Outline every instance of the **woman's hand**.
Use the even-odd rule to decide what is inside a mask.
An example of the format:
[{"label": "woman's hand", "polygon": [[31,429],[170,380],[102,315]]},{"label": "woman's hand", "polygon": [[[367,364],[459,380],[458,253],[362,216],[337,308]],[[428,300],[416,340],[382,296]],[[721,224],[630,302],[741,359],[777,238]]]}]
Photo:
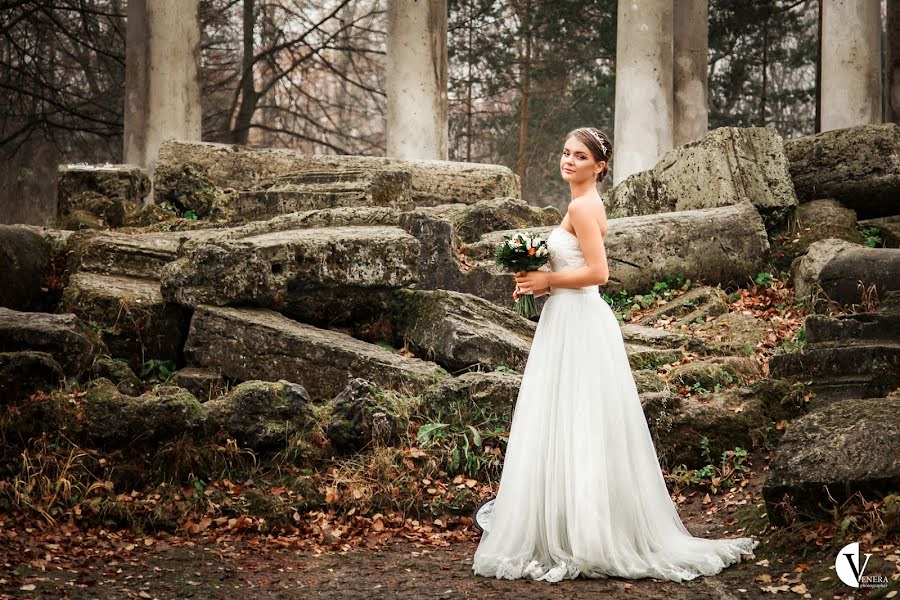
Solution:
[{"label": "woman's hand", "polygon": [[518,295],[533,293],[536,297],[548,291],[550,287],[549,283],[550,273],[542,271],[529,271],[525,272],[518,272],[515,274],[516,288]]},{"label": "woman's hand", "polygon": [[[536,298],[549,293],[549,288],[541,288],[543,289],[533,291],[533,296]],[[512,294],[513,300],[517,301],[524,294],[520,294],[517,287]]]}]

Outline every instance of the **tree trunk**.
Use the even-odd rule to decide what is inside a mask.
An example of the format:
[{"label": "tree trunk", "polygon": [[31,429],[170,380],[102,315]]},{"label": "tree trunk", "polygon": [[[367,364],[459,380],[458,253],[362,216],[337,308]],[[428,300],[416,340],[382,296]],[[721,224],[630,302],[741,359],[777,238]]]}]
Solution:
[{"label": "tree trunk", "polygon": [[530,24],[530,16],[531,0],[525,0],[523,14],[523,30],[525,38],[524,70],[522,84],[522,94],[520,118],[520,134],[517,173],[520,179],[520,185],[525,189],[526,169],[526,155],[527,135],[528,107],[530,91],[531,57],[532,35]]},{"label": "tree trunk", "polygon": [[763,25],[763,35],[762,76],[760,103],[758,122],[758,127],[765,127],[766,123],[766,108],[767,96],[768,74],[768,55],[769,33],[769,25],[771,12],[767,9]]},{"label": "tree trunk", "polygon": [[259,98],[255,88],[254,75],[254,40],[255,18],[255,0],[243,0],[243,42],[242,73],[237,111],[232,129],[232,142],[238,144],[247,144],[249,131]]},{"label": "tree trunk", "polygon": [[466,162],[471,162],[472,142],[472,118],[473,114],[472,97],[472,86],[473,88],[472,74],[473,52],[472,54],[473,42],[473,29],[472,8],[470,5],[469,10],[468,28],[467,83],[467,113],[466,117],[467,125],[467,131],[466,135],[467,139],[466,148]]}]

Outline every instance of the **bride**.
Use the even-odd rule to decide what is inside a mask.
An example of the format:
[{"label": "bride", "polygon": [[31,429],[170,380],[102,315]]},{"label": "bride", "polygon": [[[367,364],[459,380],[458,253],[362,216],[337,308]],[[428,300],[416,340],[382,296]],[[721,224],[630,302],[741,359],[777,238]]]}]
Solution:
[{"label": "bride", "polygon": [[498,495],[487,507],[484,531],[472,565],[476,575],[510,579],[527,578],[555,582],[580,576],[599,578],[612,576],[683,581],[718,573],[751,552],[760,543],[750,538],[708,539],[693,537],[683,525],[669,496],[631,371],[618,321],[596,286],[606,284],[610,276],[603,238],[608,233],[604,207],[595,185],[605,177],[612,148],[607,135],[595,128],[577,128],[567,136],[560,160],[561,177],[570,184],[571,200],[563,222],[548,237],[551,271],[517,272],[514,299],[523,294],[549,295],[538,321],[514,410]]}]

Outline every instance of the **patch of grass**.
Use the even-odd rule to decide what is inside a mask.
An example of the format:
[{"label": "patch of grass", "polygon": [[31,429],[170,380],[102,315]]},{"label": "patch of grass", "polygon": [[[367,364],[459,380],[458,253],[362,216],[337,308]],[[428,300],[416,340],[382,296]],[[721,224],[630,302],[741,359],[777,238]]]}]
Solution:
[{"label": "patch of grass", "polygon": [[774,282],[774,277],[770,272],[766,271],[762,271],[756,275],[753,279],[755,284],[767,287],[771,287]]},{"label": "patch of grass", "polygon": [[140,372],[140,377],[149,383],[166,383],[174,374],[177,369],[174,362],[170,360],[149,359],[143,363]]},{"label": "patch of grass", "polygon": [[806,347],[805,330],[805,325],[801,325],[795,332],[793,338],[784,340],[775,350],[775,354],[791,353],[799,351]]},{"label": "patch of grass", "polygon": [[864,239],[864,245],[873,248],[879,248],[883,246],[883,240],[881,236],[881,231],[878,227],[872,226],[864,227],[859,229]]},{"label": "patch of grass", "polygon": [[712,459],[708,437],[703,436],[701,443],[701,453],[707,464],[699,469],[689,469],[684,465],[680,465],[671,470],[669,477],[677,486],[696,487],[709,490],[713,495],[720,489],[727,489],[736,485],[746,478],[750,468],[747,462],[748,451],[738,447],[723,452],[720,460],[716,462]]},{"label": "patch of grass", "polygon": [[626,313],[632,310],[641,310],[659,304],[660,300],[668,301],[677,296],[676,292],[689,290],[692,286],[692,281],[681,274],[669,274],[659,281],[653,283],[647,291],[639,294],[631,294],[624,289],[613,295],[602,294],[603,298],[616,313]]}]

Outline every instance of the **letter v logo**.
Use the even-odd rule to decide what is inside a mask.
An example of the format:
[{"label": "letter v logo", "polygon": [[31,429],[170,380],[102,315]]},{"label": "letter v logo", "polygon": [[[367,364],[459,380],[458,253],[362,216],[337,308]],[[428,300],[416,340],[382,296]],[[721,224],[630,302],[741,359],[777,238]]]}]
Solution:
[{"label": "letter v logo", "polygon": [[854,542],[841,549],[836,558],[835,563],[836,573],[843,583],[849,586],[857,588],[860,586],[860,580],[866,568],[869,558],[873,555],[870,553],[865,554],[866,558],[865,562],[860,566],[859,542]]}]

